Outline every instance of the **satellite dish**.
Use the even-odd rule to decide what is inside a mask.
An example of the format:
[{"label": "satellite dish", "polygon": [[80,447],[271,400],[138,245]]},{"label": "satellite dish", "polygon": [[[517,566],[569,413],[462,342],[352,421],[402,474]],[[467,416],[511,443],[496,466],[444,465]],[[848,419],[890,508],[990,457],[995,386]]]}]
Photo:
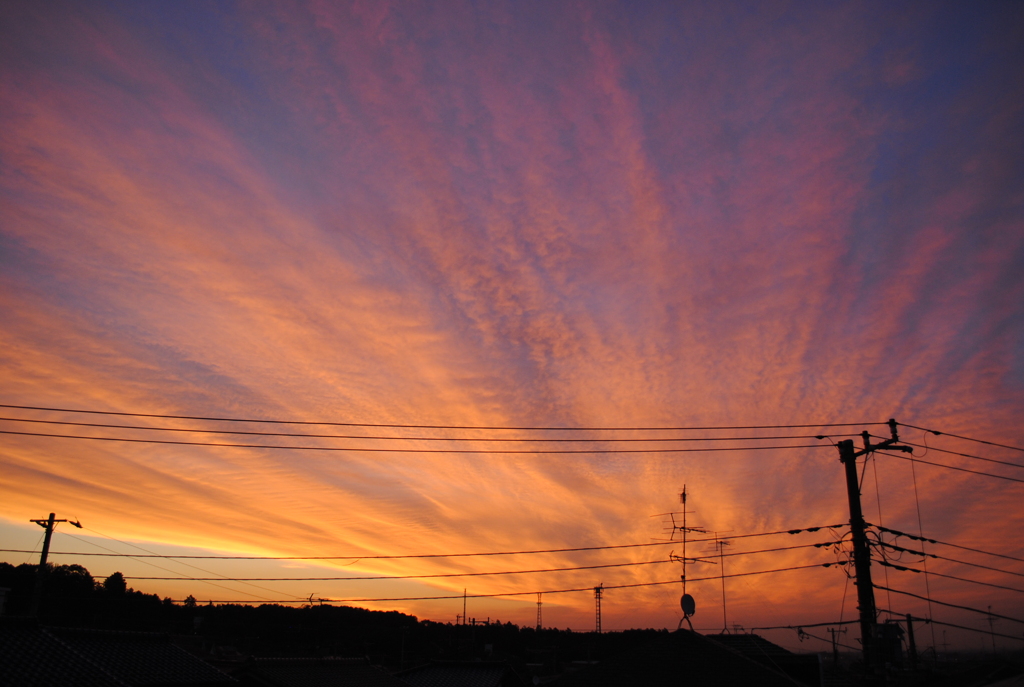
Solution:
[{"label": "satellite dish", "polygon": [[689,617],[695,615],[695,599],[689,594],[683,594],[680,602],[681,608],[685,617]]}]

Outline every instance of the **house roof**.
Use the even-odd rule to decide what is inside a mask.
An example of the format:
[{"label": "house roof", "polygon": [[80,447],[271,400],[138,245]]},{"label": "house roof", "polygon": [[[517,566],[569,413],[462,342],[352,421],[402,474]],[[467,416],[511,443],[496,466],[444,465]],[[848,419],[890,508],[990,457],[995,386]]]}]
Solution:
[{"label": "house roof", "polygon": [[180,648],[172,644],[169,637],[161,634],[44,627],[25,619],[5,619],[0,625],[0,684],[33,687],[194,687],[235,684],[233,679]]},{"label": "house roof", "polygon": [[152,633],[63,628],[49,628],[47,632],[59,638],[93,663],[127,683],[136,687],[163,685],[222,685],[234,683],[232,678],[172,643],[167,635]]},{"label": "house roof", "polygon": [[33,623],[2,622],[0,626],[0,684],[32,687],[129,687],[126,683],[87,661],[68,646]]},{"label": "house roof", "polygon": [[245,683],[270,687],[410,687],[407,683],[373,666],[364,658],[254,658],[246,666],[236,673]]},{"label": "house roof", "polygon": [[595,665],[564,676],[557,681],[557,685],[597,687],[632,684],[640,684],[651,687],[685,684],[707,684],[756,685],[760,687],[793,687],[800,684],[789,677],[747,658],[738,652],[694,632],[681,630],[661,636],[647,644],[622,654],[608,658]]},{"label": "house roof", "polygon": [[520,684],[521,682],[507,663],[490,661],[434,661],[428,664],[400,672],[398,676],[414,687],[499,687],[508,683]]},{"label": "house roof", "polygon": [[820,657],[818,653],[796,654],[755,634],[718,634],[716,635],[706,635],[708,639],[721,644],[771,669],[785,674],[799,682],[809,685],[820,685],[823,679]]},{"label": "house roof", "polygon": [[748,656],[762,656],[771,658],[796,656],[796,654],[755,634],[724,634],[705,635],[707,638],[725,645]]}]

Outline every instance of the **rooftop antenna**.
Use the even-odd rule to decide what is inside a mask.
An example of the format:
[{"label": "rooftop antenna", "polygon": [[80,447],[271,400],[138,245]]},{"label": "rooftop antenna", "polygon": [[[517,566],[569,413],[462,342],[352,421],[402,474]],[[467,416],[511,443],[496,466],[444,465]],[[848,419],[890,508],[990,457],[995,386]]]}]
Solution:
[{"label": "rooftop antenna", "polygon": [[[708,532],[703,528],[689,526],[687,520],[688,511],[686,507],[688,494],[684,483],[680,496],[682,522],[681,526],[675,524],[675,513],[671,514],[673,526],[673,539],[676,532],[680,532],[682,536],[683,553],[681,557],[670,553],[670,559],[678,561],[682,564],[682,571],[681,580],[683,588],[683,594],[680,601],[683,617],[679,623],[680,629],[684,620],[688,623],[692,632],[693,628],[690,618],[695,614],[695,599],[686,592],[686,566],[689,561],[686,554],[686,548],[689,532],[704,534]],[[692,562],[708,562],[699,558],[695,558]]]},{"label": "rooftop antenna", "polygon": [[[688,494],[684,483],[680,496],[680,502],[683,508],[681,512],[682,518],[682,526],[676,525],[674,519],[675,513],[671,514],[673,522],[673,538],[676,531],[680,532],[682,536],[683,554],[681,558],[672,556],[682,564],[683,569],[682,574],[683,593],[686,594],[686,567],[688,560],[686,553],[686,547],[689,533],[707,534],[707,530],[700,527],[689,527],[687,523],[687,515],[692,511],[688,511],[686,507]],[[693,560],[693,562],[705,562],[698,558]]]},{"label": "rooftop antenna", "polygon": [[732,543],[725,539],[719,539],[718,532],[715,532],[715,548],[719,555],[722,595],[723,627],[722,634],[728,634],[728,629],[726,599],[725,573],[724,562],[724,548]]}]

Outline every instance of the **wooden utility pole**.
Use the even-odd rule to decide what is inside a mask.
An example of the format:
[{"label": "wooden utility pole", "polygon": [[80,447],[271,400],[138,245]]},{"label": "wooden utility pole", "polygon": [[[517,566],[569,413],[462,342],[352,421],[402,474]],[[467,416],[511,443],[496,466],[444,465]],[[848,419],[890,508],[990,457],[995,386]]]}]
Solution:
[{"label": "wooden utility pole", "polygon": [[906,617],[908,640],[908,647],[911,670],[917,671],[917,653],[913,622],[913,616],[908,613]]},{"label": "wooden utility pole", "polygon": [[840,460],[844,465],[850,513],[850,524],[852,539],[862,646],[866,669],[872,673],[881,667],[881,657],[878,645],[877,616],[871,572],[870,546],[866,534],[866,524],[862,513],[860,486],[857,471],[857,457],[882,449],[912,453],[912,447],[897,445],[898,440],[897,423],[893,418],[888,421],[892,438],[871,445],[869,433],[863,432],[864,449],[855,452],[853,440],[838,441]]},{"label": "wooden utility pole", "polygon": [[43,590],[44,578],[47,568],[48,555],[53,532],[57,523],[62,522],[68,522],[78,528],[83,528],[79,522],[65,519],[55,519],[55,513],[50,512],[48,519],[35,519],[29,520],[44,528],[45,532],[43,546],[41,551],[40,562],[36,572],[36,578],[31,602],[30,613],[31,617],[37,617]]},{"label": "wooden utility pole", "polygon": [[837,671],[839,667],[839,655],[837,635],[847,632],[845,628],[826,628],[831,635],[833,654],[834,667]]}]

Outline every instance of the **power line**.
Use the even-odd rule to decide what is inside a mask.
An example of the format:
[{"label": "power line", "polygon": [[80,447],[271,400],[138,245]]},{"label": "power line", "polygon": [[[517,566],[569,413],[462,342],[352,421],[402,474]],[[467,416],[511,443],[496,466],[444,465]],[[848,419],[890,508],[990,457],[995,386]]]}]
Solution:
[{"label": "power line", "polygon": [[868,524],[875,527],[880,530],[899,536],[907,537],[914,540],[925,541],[930,543],[939,544],[951,547],[983,554],[995,557],[1024,562],[1024,558],[1017,557],[964,546],[911,534],[890,528]]},{"label": "power line", "polygon": [[[990,629],[986,630],[939,621],[929,618],[923,618],[916,616],[912,616],[913,621],[919,621],[931,624],[946,626],[970,631],[988,635],[993,635],[1005,638],[1014,639],[1020,641],[1024,641],[1024,637],[1005,634],[994,632]],[[885,609],[878,609],[882,612],[888,613],[893,616],[905,616],[905,613],[898,613]]]},{"label": "power line", "polygon": [[228,448],[244,448],[288,450],[339,451],[381,453],[397,453],[486,454],[495,455],[518,454],[634,454],[737,451],[812,448],[826,448],[825,444],[811,445],[754,446],[746,447],[630,449],[514,450],[466,449],[459,448],[443,449],[394,448],[337,447],[303,446],[180,441],[87,436],[0,430],[0,434],[85,440],[151,444],[200,446]]},{"label": "power line", "polygon": [[[820,439],[822,435],[793,435],[714,437],[584,438],[483,438],[479,437],[391,436],[344,434],[316,434],[289,432],[266,432],[195,428],[165,427],[101,423],[93,423],[53,420],[0,417],[0,421],[113,429],[224,435],[236,435],[301,438],[363,440],[454,442],[517,443],[636,443],[722,441],[746,441],[808,439]],[[832,437],[861,436],[858,434],[836,434]]]},{"label": "power line", "polygon": [[[931,599],[932,603],[954,608],[970,611],[984,615],[1007,620],[1019,623],[1024,624],[1024,620],[985,611],[971,607],[943,602]],[[881,589],[895,593],[910,596],[918,599],[927,601],[928,599],[919,595],[904,591],[893,589],[888,589],[879,585],[873,585],[876,589]]]},{"label": "power line", "polygon": [[809,627],[821,627],[839,625],[855,624],[859,622],[858,620],[839,620],[841,621],[810,624],[791,625],[783,626],[759,627],[754,627],[750,628],[751,632],[758,630],[772,630],[787,629],[794,630]]},{"label": "power line", "polygon": [[720,430],[747,429],[787,429],[881,425],[886,423],[878,422],[775,425],[668,427],[632,427],[626,426],[560,427],[499,426],[447,425],[406,424],[392,423],[367,423],[324,421],[283,420],[177,415],[167,414],[123,412],[0,404],[0,408],[103,415],[223,422],[359,427],[425,429],[508,430],[527,431],[674,431]]},{"label": "power line", "polygon": [[[82,526],[83,528],[100,536],[106,539],[116,542],[125,546],[129,546],[144,552],[150,555],[155,555],[153,552],[138,545],[123,541],[94,529]],[[225,576],[188,563],[174,561],[180,565],[213,575],[218,575],[217,580],[226,581],[231,581]],[[283,593],[278,590],[268,588],[242,581],[247,586],[267,592],[278,593]],[[70,534],[65,533],[65,536],[69,536],[75,539],[109,551],[113,551],[97,544]],[[175,572],[153,564],[147,561],[139,561],[142,563],[170,572]],[[264,598],[250,592],[241,591],[241,593],[247,593],[260,598]],[[188,579],[200,581],[200,578],[189,577]]]},{"label": "power line", "polygon": [[[577,552],[678,545],[678,540],[646,543],[532,550],[460,553],[426,554],[368,555],[326,556],[243,556],[221,555],[164,555],[160,554],[142,555],[130,555],[135,558],[205,559],[226,560],[374,560],[473,557]],[[752,538],[788,534],[812,533],[825,529],[838,529],[846,526],[839,524],[734,535],[728,539]],[[111,556],[129,556],[129,554],[102,554],[86,552],[51,552],[52,555]],[[0,552],[33,553],[26,550],[10,549],[0,549]],[[712,538],[691,540],[691,543],[714,542]]]},{"label": "power line", "polygon": [[802,628],[792,628],[798,632],[798,636],[801,635],[805,636],[824,642],[837,645],[838,646],[855,651],[859,651],[862,649],[841,642],[835,641],[814,635],[802,630]]},{"label": "power line", "polygon": [[[222,578],[148,577],[126,576],[125,579],[158,581],[220,579],[228,581],[250,582],[255,581],[354,581],[422,579],[479,576],[492,576],[560,572],[625,567],[653,565],[657,564],[674,563],[674,559],[649,561],[554,568],[510,571],[443,573],[394,576],[316,577],[262,578]],[[831,546],[834,542],[825,542],[742,552],[732,552],[723,556],[749,555],[815,547],[820,548]]]},{"label": "power line", "polygon": [[925,556],[955,563],[997,572],[1007,574],[1024,577],[1024,573],[1017,572],[993,567],[935,554],[925,552],[898,546],[887,542],[879,541],[879,545],[898,551],[909,553],[915,555]]},{"label": "power line", "polygon": [[937,436],[945,435],[968,441],[985,444],[1018,451],[1024,452],[1024,448],[990,441],[973,438],[942,431],[920,427],[904,423],[898,423],[901,425],[922,431],[931,433]]},{"label": "power line", "polygon": [[959,467],[927,461],[898,454],[888,453],[884,451],[877,452],[888,456],[917,463],[925,464],[948,469],[977,475],[984,476],[1020,483],[1024,483],[1024,479],[1020,479],[996,474],[977,471]]},{"label": "power line", "polygon": [[[579,592],[593,592],[593,586],[553,590],[539,590],[520,592],[510,592],[487,594],[460,594],[440,596],[418,597],[329,599],[321,599],[321,601],[337,603],[353,603],[440,600],[447,600],[469,598],[491,598],[534,595],[538,593],[551,594]],[[739,577],[808,569],[822,567],[826,568],[839,564],[831,562],[816,564],[742,573],[733,573],[724,577]],[[604,590],[654,586],[675,585],[680,583],[679,579],[667,581],[625,584],[621,585],[603,585]],[[703,578],[695,578],[688,580],[692,582],[719,580],[720,576]],[[217,603],[247,603],[247,600],[213,600]],[[274,601],[274,603],[300,603],[293,600]]]},{"label": "power line", "polygon": [[[670,559],[653,561],[607,564],[558,568],[506,571],[446,573],[392,576],[319,577],[267,578],[228,578],[232,581],[366,581],[424,579],[478,576],[498,576],[585,570],[640,566],[673,563]],[[173,581],[195,579],[199,580],[214,579],[210,578],[126,577],[124,579],[155,581]]]},{"label": "power line", "polygon": [[[946,574],[931,571],[929,574],[954,580],[976,584],[1020,593],[1024,593],[1024,589],[1017,588],[994,584]],[[890,567],[902,571],[907,571],[922,574],[924,571],[913,568],[892,563],[882,560],[875,561],[886,567]]]},{"label": "power line", "polygon": [[[260,597],[259,595],[223,586],[214,582],[203,580],[204,583],[224,589],[228,591],[237,592],[244,594],[248,594],[261,600],[266,600],[266,597]],[[97,547],[112,551],[112,550],[94,542],[89,542],[69,534],[65,533],[65,535],[83,541]],[[170,572],[176,572],[147,561],[140,561],[140,562],[153,567]],[[129,554],[119,554],[120,556],[130,558],[140,558],[137,556],[133,556]],[[190,578],[182,578],[186,580]],[[267,590],[271,592],[275,590]]]},{"label": "power line", "polygon": [[941,454],[948,454],[951,456],[960,456],[964,458],[971,458],[977,461],[984,461],[987,463],[994,463],[998,465],[1006,465],[1012,468],[1020,468],[1024,471],[1024,466],[1019,463],[1012,463],[1009,461],[998,461],[993,458],[986,458],[983,456],[976,456],[973,454],[963,454],[957,450],[948,450],[944,448],[937,448],[924,443],[915,443],[912,441],[906,441],[901,439],[902,443],[921,448],[925,448],[929,450],[933,450]]}]

